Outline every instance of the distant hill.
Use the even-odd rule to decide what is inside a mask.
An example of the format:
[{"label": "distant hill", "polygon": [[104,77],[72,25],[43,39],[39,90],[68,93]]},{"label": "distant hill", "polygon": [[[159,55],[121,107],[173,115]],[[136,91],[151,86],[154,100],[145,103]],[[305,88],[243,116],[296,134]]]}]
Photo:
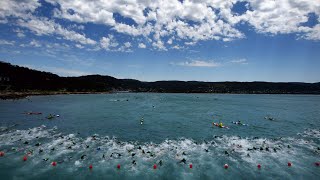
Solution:
[{"label": "distant hill", "polygon": [[27,68],[0,61],[0,92],[25,92],[40,91],[79,92],[109,92],[120,91],[143,92],[179,93],[226,93],[249,94],[255,93],[256,94],[320,94],[320,83],[302,83],[298,82],[286,83],[260,82],[209,82],[187,81],[165,81],[147,82],[131,79],[118,79],[110,76],[94,75],[75,77],[61,77],[55,74],[51,73],[34,70]]}]

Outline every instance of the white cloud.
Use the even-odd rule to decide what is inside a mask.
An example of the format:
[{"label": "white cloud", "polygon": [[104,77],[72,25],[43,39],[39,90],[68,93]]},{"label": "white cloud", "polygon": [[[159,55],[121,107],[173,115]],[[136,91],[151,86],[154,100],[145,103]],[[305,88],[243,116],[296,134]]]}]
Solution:
[{"label": "white cloud", "polygon": [[183,44],[188,45],[195,45],[197,43],[195,42],[186,42]]},{"label": "white cloud", "polygon": [[83,44],[91,45],[95,45],[96,43],[95,41],[89,38],[85,37],[85,35],[80,34],[74,31],[70,31],[64,28],[59,24],[55,23],[53,20],[49,20],[46,18],[38,18],[32,17],[31,19],[25,20],[19,19],[18,23],[21,27],[25,27],[36,33],[36,35],[40,36],[43,35],[60,35],[63,39],[72,41],[77,42]]},{"label": "white cloud", "polygon": [[18,34],[16,35],[20,38],[22,38],[26,36],[24,33],[25,32],[20,29],[16,29],[12,31]]},{"label": "white cloud", "polygon": [[130,42],[126,42],[125,44],[124,42],[124,46],[127,48],[130,48],[132,46]]},{"label": "white cloud", "polygon": [[160,40],[157,41],[152,43],[152,46],[156,49],[160,50],[167,51],[167,49],[164,45],[164,43]]},{"label": "white cloud", "polygon": [[[281,34],[297,34],[297,38],[303,38],[309,40],[320,40],[320,30],[319,19],[315,26],[311,27],[304,26],[303,23],[307,22],[309,13],[314,13],[319,17],[320,15],[320,0],[280,0],[276,1],[266,0],[246,0],[247,4],[247,9],[243,14],[239,14],[232,11],[233,6],[238,2],[244,2],[244,0],[186,0],[182,1],[176,0],[133,0],[127,1],[111,0],[105,1],[97,0],[88,2],[87,0],[68,1],[66,0],[44,0],[59,7],[54,9],[54,18],[66,19],[77,24],[66,28],[51,19],[35,17],[35,10],[42,5],[38,0],[0,0],[0,23],[7,23],[7,17],[16,17],[18,25],[29,29],[37,35],[58,35],[57,38],[61,38],[84,45],[95,45],[97,42],[73,30],[83,30],[84,26],[80,24],[86,23],[101,24],[117,33],[124,34],[131,36],[133,40],[143,38],[151,44],[152,48],[159,50],[173,49],[173,40],[179,44],[178,41],[185,42],[186,47],[194,45],[200,41],[212,40],[217,41],[232,41],[246,37],[244,33],[237,26],[242,23],[246,23],[252,27],[257,33],[274,35]],[[107,50],[111,50],[115,44],[108,44],[106,37],[102,37],[100,41],[100,46]],[[131,19],[133,23],[120,22],[114,18],[115,13],[125,18]],[[23,37],[22,33],[17,36]]]},{"label": "white cloud", "polygon": [[260,33],[280,34],[299,33],[303,33],[302,37],[312,40],[320,40],[320,36],[312,36],[315,34],[319,33],[319,29],[316,26],[312,28],[303,26],[302,24],[308,21],[308,13],[314,13],[319,16],[320,14],[320,1],[316,0],[312,1],[306,0],[289,0],[275,1],[271,1],[263,0],[265,1],[253,0],[248,0],[253,11],[248,11],[244,16],[243,14],[243,19],[249,23]]},{"label": "white cloud", "polygon": [[181,47],[177,45],[176,45],[171,48],[173,49],[178,49],[176,50],[181,49]]},{"label": "white cloud", "polygon": [[138,46],[140,48],[146,48],[146,45],[142,43],[139,43]]},{"label": "white cloud", "polygon": [[0,45],[14,45],[15,43],[15,41],[9,41],[0,39]]},{"label": "white cloud", "polygon": [[102,37],[100,41],[100,45],[103,49],[108,50],[109,50],[118,46],[119,45],[117,41],[113,38],[115,37],[111,35],[108,35],[108,37]]},{"label": "white cloud", "polygon": [[245,59],[238,59],[236,60],[229,61],[232,63],[239,64],[248,64],[248,61]]},{"label": "white cloud", "polygon": [[37,47],[41,47],[41,45],[38,41],[34,40],[33,39],[30,43],[30,46]]},{"label": "white cloud", "polygon": [[221,66],[221,64],[213,61],[209,61],[195,60],[191,60],[193,61],[189,61],[174,63],[170,63],[173,65],[183,66],[194,67],[217,67]]},{"label": "white cloud", "polygon": [[30,15],[27,13],[31,13],[34,12],[41,4],[37,1],[39,0],[1,0],[0,3],[0,18],[3,19],[10,16],[19,17],[25,18],[26,17]]},{"label": "white cloud", "polygon": [[83,49],[85,47],[80,44],[76,44],[75,46],[80,49]]}]

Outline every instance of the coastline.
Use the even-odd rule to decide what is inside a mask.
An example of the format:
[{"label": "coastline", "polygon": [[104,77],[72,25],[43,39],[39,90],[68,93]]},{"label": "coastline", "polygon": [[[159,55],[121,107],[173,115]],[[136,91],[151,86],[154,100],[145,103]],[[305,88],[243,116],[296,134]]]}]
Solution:
[{"label": "coastline", "polygon": [[34,91],[32,92],[0,92],[0,98],[1,100],[16,99],[21,99],[25,98],[29,96],[36,96],[53,95],[62,95],[79,94],[108,94],[112,92],[76,92],[58,91],[48,91],[42,92],[38,91]]},{"label": "coastline", "polygon": [[102,92],[88,91],[81,92],[61,91],[39,91],[19,92],[1,92],[0,90],[0,100],[20,99],[27,98],[25,97],[32,96],[38,96],[57,95],[62,95],[81,94],[102,94],[121,93],[168,93],[172,94],[176,93],[197,94],[231,94],[240,95],[244,94],[259,95],[263,94],[266,95],[278,94],[279,95],[320,95],[320,94],[314,93],[261,93],[257,92],[253,93],[247,92],[249,93],[242,93],[244,92],[239,93],[235,92],[231,93],[224,93],[204,92],[153,92],[148,91],[144,92],[128,91],[106,91]]}]

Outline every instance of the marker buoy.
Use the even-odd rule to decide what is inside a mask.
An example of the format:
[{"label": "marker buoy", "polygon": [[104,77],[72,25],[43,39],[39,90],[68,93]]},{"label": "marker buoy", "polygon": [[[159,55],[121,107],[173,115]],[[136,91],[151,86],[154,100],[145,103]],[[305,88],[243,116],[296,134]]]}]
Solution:
[{"label": "marker buoy", "polygon": [[91,171],[93,167],[90,163],[89,168]]},{"label": "marker buoy", "polygon": [[23,161],[27,161],[27,156],[24,156],[23,159]]},{"label": "marker buoy", "polygon": [[193,167],[192,163],[191,165],[190,163],[189,168],[192,169]]},{"label": "marker buoy", "polygon": [[155,163],[153,166],[153,169],[157,169],[157,165]]},{"label": "marker buoy", "polygon": [[120,169],[120,164],[118,164],[117,167],[117,169]]},{"label": "marker buoy", "polygon": [[57,164],[55,161],[51,163],[52,166],[56,166]]},{"label": "marker buoy", "polygon": [[6,154],[4,152],[0,151],[0,157],[2,157]]},{"label": "marker buoy", "polygon": [[259,164],[257,165],[258,169],[261,169],[261,165]]},{"label": "marker buoy", "polygon": [[315,162],[315,166],[320,166],[320,162]]},{"label": "marker buoy", "polygon": [[228,169],[229,165],[228,167],[228,164],[225,164],[224,167],[226,169]]},{"label": "marker buoy", "polygon": [[288,162],[288,167],[291,167],[292,165],[292,163],[290,162]]}]

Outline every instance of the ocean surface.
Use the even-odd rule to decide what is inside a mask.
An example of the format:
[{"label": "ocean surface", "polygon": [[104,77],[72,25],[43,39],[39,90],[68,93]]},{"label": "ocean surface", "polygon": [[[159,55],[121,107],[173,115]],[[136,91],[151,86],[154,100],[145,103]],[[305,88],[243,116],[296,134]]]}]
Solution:
[{"label": "ocean surface", "polygon": [[[0,160],[0,179],[318,179],[320,175],[320,167],[314,163],[320,162],[320,96],[306,95],[243,95],[221,94],[169,94],[147,93],[116,93],[112,94],[34,96],[19,100],[0,100],[0,150],[4,153]],[[226,128],[222,128],[211,125],[221,121]],[[239,120],[246,126],[232,123]],[[42,114],[28,114],[28,112],[41,112]],[[45,118],[50,114],[55,118],[49,119]],[[52,162],[56,162],[56,166],[52,166]],[[223,168],[228,163],[228,169]],[[88,169],[91,164],[93,169]]]}]

